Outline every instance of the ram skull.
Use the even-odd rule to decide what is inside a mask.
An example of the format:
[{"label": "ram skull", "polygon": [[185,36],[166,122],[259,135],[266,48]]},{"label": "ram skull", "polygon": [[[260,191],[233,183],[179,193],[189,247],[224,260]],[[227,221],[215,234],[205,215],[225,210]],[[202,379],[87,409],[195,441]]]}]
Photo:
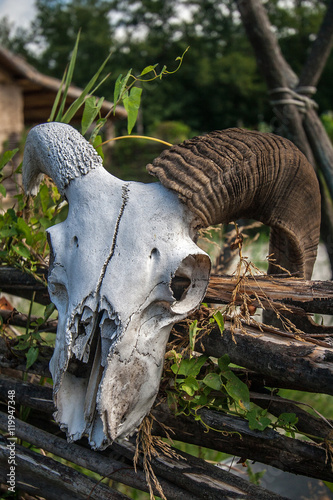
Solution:
[{"label": "ram skull", "polygon": [[54,382],[55,417],[72,441],[87,434],[92,448],[103,449],[114,440],[125,438],[135,430],[150,409],[158,392],[166,345],[172,325],[187,316],[199,306],[205,294],[210,272],[210,259],[194,242],[197,228],[245,217],[257,219],[272,226],[271,251],[283,267],[306,277],[311,276],[319,234],[319,195],[318,184],[312,167],[292,143],[276,136],[232,129],[193,139],[164,152],[147,169],[159,178],[160,183],[144,184],[119,180],[103,168],[101,158],[90,144],[71,126],[58,123],[38,125],[29,132],[24,154],[23,179],[27,192],[35,194],[43,174],[49,175],[70,205],[67,220],[48,230],[51,253],[48,283],[51,300],[57,307],[59,315],[55,349],[49,366]]}]

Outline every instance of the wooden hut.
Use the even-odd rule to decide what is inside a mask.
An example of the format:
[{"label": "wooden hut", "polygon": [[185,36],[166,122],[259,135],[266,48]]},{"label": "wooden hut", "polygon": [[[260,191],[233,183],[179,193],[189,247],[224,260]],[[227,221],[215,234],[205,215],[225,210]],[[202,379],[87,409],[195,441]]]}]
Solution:
[{"label": "wooden hut", "polygon": [[[0,48],[0,150],[5,146],[11,148],[15,146],[25,128],[47,121],[50,114],[55,97],[61,84],[61,80],[42,74],[26,62],[24,58],[11,52],[3,47]],[[125,119],[127,114],[123,107],[117,106],[115,115],[112,113],[106,127],[108,137],[112,136],[114,120]],[[69,105],[81,94],[82,90],[75,86],[71,85],[68,92],[67,105]],[[113,104],[105,100],[101,110],[103,116],[109,111]],[[82,115],[82,108],[75,118],[80,119]]]}]

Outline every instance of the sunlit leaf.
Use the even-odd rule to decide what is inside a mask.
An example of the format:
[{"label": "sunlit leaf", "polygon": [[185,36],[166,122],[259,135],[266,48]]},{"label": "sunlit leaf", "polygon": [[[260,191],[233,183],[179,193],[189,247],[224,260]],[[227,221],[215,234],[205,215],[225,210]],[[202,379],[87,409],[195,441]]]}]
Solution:
[{"label": "sunlit leaf", "polygon": [[196,379],[192,376],[188,376],[183,382],[180,386],[181,390],[182,390],[188,394],[189,396],[193,396],[198,389],[199,389],[199,385]]},{"label": "sunlit leaf", "polygon": [[221,312],[219,311],[217,311],[213,316],[219,328],[221,333],[223,333],[224,329],[224,318]]},{"label": "sunlit leaf", "polygon": [[141,99],[142,89],[138,87],[132,87],[129,94],[126,95],[123,99],[123,104],[128,114],[128,134],[130,134],[136,122],[140,105]]},{"label": "sunlit leaf", "polygon": [[191,324],[189,328],[189,338],[190,348],[193,352],[194,349],[196,336],[199,329],[198,328],[198,321],[196,320],[194,320]]},{"label": "sunlit leaf", "polygon": [[229,370],[229,371],[223,373],[223,377],[227,379],[225,386],[227,392],[242,409],[250,409],[250,397],[249,390],[246,384],[241,381],[233,372]]},{"label": "sunlit leaf", "polygon": [[196,377],[199,373],[201,368],[207,360],[207,356],[201,356],[198,358],[194,358],[194,357],[190,359],[186,358],[181,360],[180,364],[175,363],[175,364],[171,366],[172,371],[177,375],[190,376],[190,375]]},{"label": "sunlit leaf", "polygon": [[89,96],[85,101],[84,109],[81,123],[82,131],[82,135],[84,135],[92,124],[96,118],[99,113],[103,103],[104,98],[98,99],[93,96]]},{"label": "sunlit leaf", "polygon": [[93,145],[93,146],[96,150],[99,155],[104,159],[104,155],[103,150],[101,145],[103,141],[102,137],[99,135],[97,135],[94,140]]},{"label": "sunlit leaf", "polygon": [[93,94],[102,83],[107,79],[109,75],[106,76],[98,86],[93,89],[94,86],[110,57],[111,53],[104,61],[95,74],[91,79],[84,89],[81,94],[71,105],[64,115],[61,120],[64,123],[69,123],[77,112],[80,107],[82,106],[85,101],[86,96],[89,94]]},{"label": "sunlit leaf", "polygon": [[143,76],[148,73],[152,72],[156,68],[158,64],[154,64],[156,65],[150,65],[144,68],[141,73],[140,76]]}]

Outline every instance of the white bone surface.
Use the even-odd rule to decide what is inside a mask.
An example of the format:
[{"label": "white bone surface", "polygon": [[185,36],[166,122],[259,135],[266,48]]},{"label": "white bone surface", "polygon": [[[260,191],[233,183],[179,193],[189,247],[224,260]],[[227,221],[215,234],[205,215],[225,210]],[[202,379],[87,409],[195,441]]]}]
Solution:
[{"label": "white bone surface", "polygon": [[[54,383],[54,396],[57,409],[56,419],[65,430],[70,440],[76,440],[87,433],[92,448],[103,448],[116,439],[122,439],[133,433],[151,407],[158,391],[164,360],[165,348],[172,325],[185,317],[199,306],[204,296],[208,282],[210,269],[210,259],[191,239],[192,214],[179,200],[176,194],[157,183],[147,184],[120,181],[102,168],[92,168],[79,177],[74,176],[63,189],[69,204],[69,212],[66,220],[48,230],[53,253],[49,276],[49,293],[59,312],[59,320],[55,348],[50,367]],[[190,286],[177,301],[170,287],[175,274],[189,279]],[[73,156],[67,153],[70,162]]]}]

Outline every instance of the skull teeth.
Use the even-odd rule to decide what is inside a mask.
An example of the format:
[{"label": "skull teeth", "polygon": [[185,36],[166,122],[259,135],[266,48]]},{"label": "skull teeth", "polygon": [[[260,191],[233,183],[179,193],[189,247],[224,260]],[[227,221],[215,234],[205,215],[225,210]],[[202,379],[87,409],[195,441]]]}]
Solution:
[{"label": "skull teeth", "polygon": [[109,306],[94,312],[89,306],[83,304],[81,308],[75,312],[73,320],[70,329],[72,336],[72,352],[76,358],[84,363],[88,363],[89,361],[91,346],[95,335],[101,335],[101,365],[105,367],[109,352],[114,345],[119,335],[120,329],[120,320],[118,315],[104,297],[102,306]]}]

